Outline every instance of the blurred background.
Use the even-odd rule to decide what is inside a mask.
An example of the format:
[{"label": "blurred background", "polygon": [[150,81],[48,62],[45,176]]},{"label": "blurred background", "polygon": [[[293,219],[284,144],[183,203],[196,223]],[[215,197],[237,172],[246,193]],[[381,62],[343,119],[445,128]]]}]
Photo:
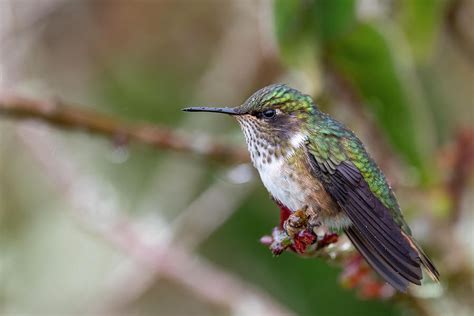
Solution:
[{"label": "blurred background", "polygon": [[[474,1],[468,0],[273,0],[168,0],[142,1],[0,0],[0,315],[280,315],[473,315],[474,226],[473,135],[474,111]],[[340,273],[347,269],[336,260],[300,258],[288,252],[275,259],[258,240],[278,224],[279,213],[251,166],[240,153],[244,143],[238,124],[228,117],[184,114],[180,109],[188,105],[238,105],[259,88],[274,82],[284,82],[313,96],[320,108],[346,124],[359,135],[388,177],[417,239],[441,270],[441,285],[430,283],[410,291],[409,295],[380,295]],[[144,126],[139,137],[130,137],[120,131],[95,133],[75,111],[129,128]],[[50,114],[58,99],[69,107],[73,121],[35,120],[39,108]],[[18,95],[32,101],[28,114],[14,114]],[[162,139],[150,147],[147,137]],[[226,149],[208,154],[215,146]]]}]

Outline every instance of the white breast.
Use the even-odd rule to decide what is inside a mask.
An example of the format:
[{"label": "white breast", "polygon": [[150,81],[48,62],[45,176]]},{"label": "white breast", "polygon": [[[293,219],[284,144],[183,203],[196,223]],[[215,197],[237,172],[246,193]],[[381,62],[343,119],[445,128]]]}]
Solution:
[{"label": "white breast", "polygon": [[[271,195],[291,210],[295,211],[304,207],[305,205],[305,194],[298,182],[293,179],[290,175],[293,171],[290,166],[285,160],[291,158],[297,148],[304,145],[307,137],[302,133],[297,133],[292,136],[289,142],[293,150],[287,152],[285,157],[281,157],[277,159],[273,159],[270,163],[266,162],[259,156],[255,154],[251,155],[255,166],[259,172],[262,182]],[[248,150],[252,150],[250,145]]]},{"label": "white breast", "polygon": [[304,205],[304,195],[298,183],[292,179],[288,174],[292,171],[287,168],[283,168],[284,160],[285,159],[281,158],[277,160],[274,160],[270,163],[262,163],[258,161],[254,163],[258,170],[263,184],[273,197],[289,208],[290,210],[295,211],[303,207]]}]

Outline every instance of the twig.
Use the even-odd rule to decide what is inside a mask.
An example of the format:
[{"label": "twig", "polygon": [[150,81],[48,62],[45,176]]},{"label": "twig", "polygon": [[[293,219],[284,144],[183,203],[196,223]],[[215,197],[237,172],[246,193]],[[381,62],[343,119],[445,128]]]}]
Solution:
[{"label": "twig", "polygon": [[467,33],[470,24],[468,19],[463,19],[466,21],[462,22],[461,14],[469,10],[469,2],[461,0],[455,0],[450,2],[445,12],[445,19],[444,23],[446,29],[451,36],[455,45],[459,48],[459,50],[471,63],[474,62],[474,46],[472,41]]},{"label": "twig", "polygon": [[82,130],[95,134],[107,137],[120,144],[127,144],[130,140],[157,148],[182,152],[188,152],[217,161],[229,163],[240,163],[249,161],[248,154],[245,149],[213,141],[203,136],[190,135],[186,137],[169,128],[145,123],[138,124],[120,120],[93,110],[69,105],[60,101],[40,101],[17,96],[0,96],[0,114],[12,118],[21,120],[30,119],[39,120],[50,125],[68,130]]},{"label": "twig", "polygon": [[456,138],[456,143],[453,150],[452,173],[446,185],[452,202],[451,221],[457,223],[460,217],[462,197],[465,190],[470,172],[474,169],[474,131],[467,129],[459,131]]}]

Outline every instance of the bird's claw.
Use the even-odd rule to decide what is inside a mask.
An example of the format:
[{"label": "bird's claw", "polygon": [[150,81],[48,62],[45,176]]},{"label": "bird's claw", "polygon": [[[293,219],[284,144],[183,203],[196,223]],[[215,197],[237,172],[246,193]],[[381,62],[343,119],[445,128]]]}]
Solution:
[{"label": "bird's claw", "polygon": [[283,223],[282,228],[276,227],[273,230],[271,236],[265,236],[261,238],[261,243],[268,246],[275,256],[279,255],[288,248],[299,254],[305,254],[308,248],[316,242],[317,238],[316,234],[313,231],[313,227],[310,223],[310,217],[307,213],[307,206],[290,214],[287,219]]},{"label": "bird's claw", "polygon": [[301,209],[296,211],[291,214],[283,224],[284,229],[291,238],[293,238],[298,235],[301,231],[307,228],[308,219],[308,215],[306,213],[306,207],[305,209]]}]

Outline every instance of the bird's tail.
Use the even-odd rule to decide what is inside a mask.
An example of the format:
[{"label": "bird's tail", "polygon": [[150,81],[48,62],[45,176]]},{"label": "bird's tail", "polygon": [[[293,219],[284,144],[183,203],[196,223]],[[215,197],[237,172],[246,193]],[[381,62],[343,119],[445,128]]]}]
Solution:
[{"label": "bird's tail", "polygon": [[406,239],[409,243],[412,248],[418,252],[421,262],[431,279],[436,282],[439,282],[440,273],[439,272],[427,255],[423,252],[422,248],[415,242],[411,236],[402,231],[402,234]]}]

